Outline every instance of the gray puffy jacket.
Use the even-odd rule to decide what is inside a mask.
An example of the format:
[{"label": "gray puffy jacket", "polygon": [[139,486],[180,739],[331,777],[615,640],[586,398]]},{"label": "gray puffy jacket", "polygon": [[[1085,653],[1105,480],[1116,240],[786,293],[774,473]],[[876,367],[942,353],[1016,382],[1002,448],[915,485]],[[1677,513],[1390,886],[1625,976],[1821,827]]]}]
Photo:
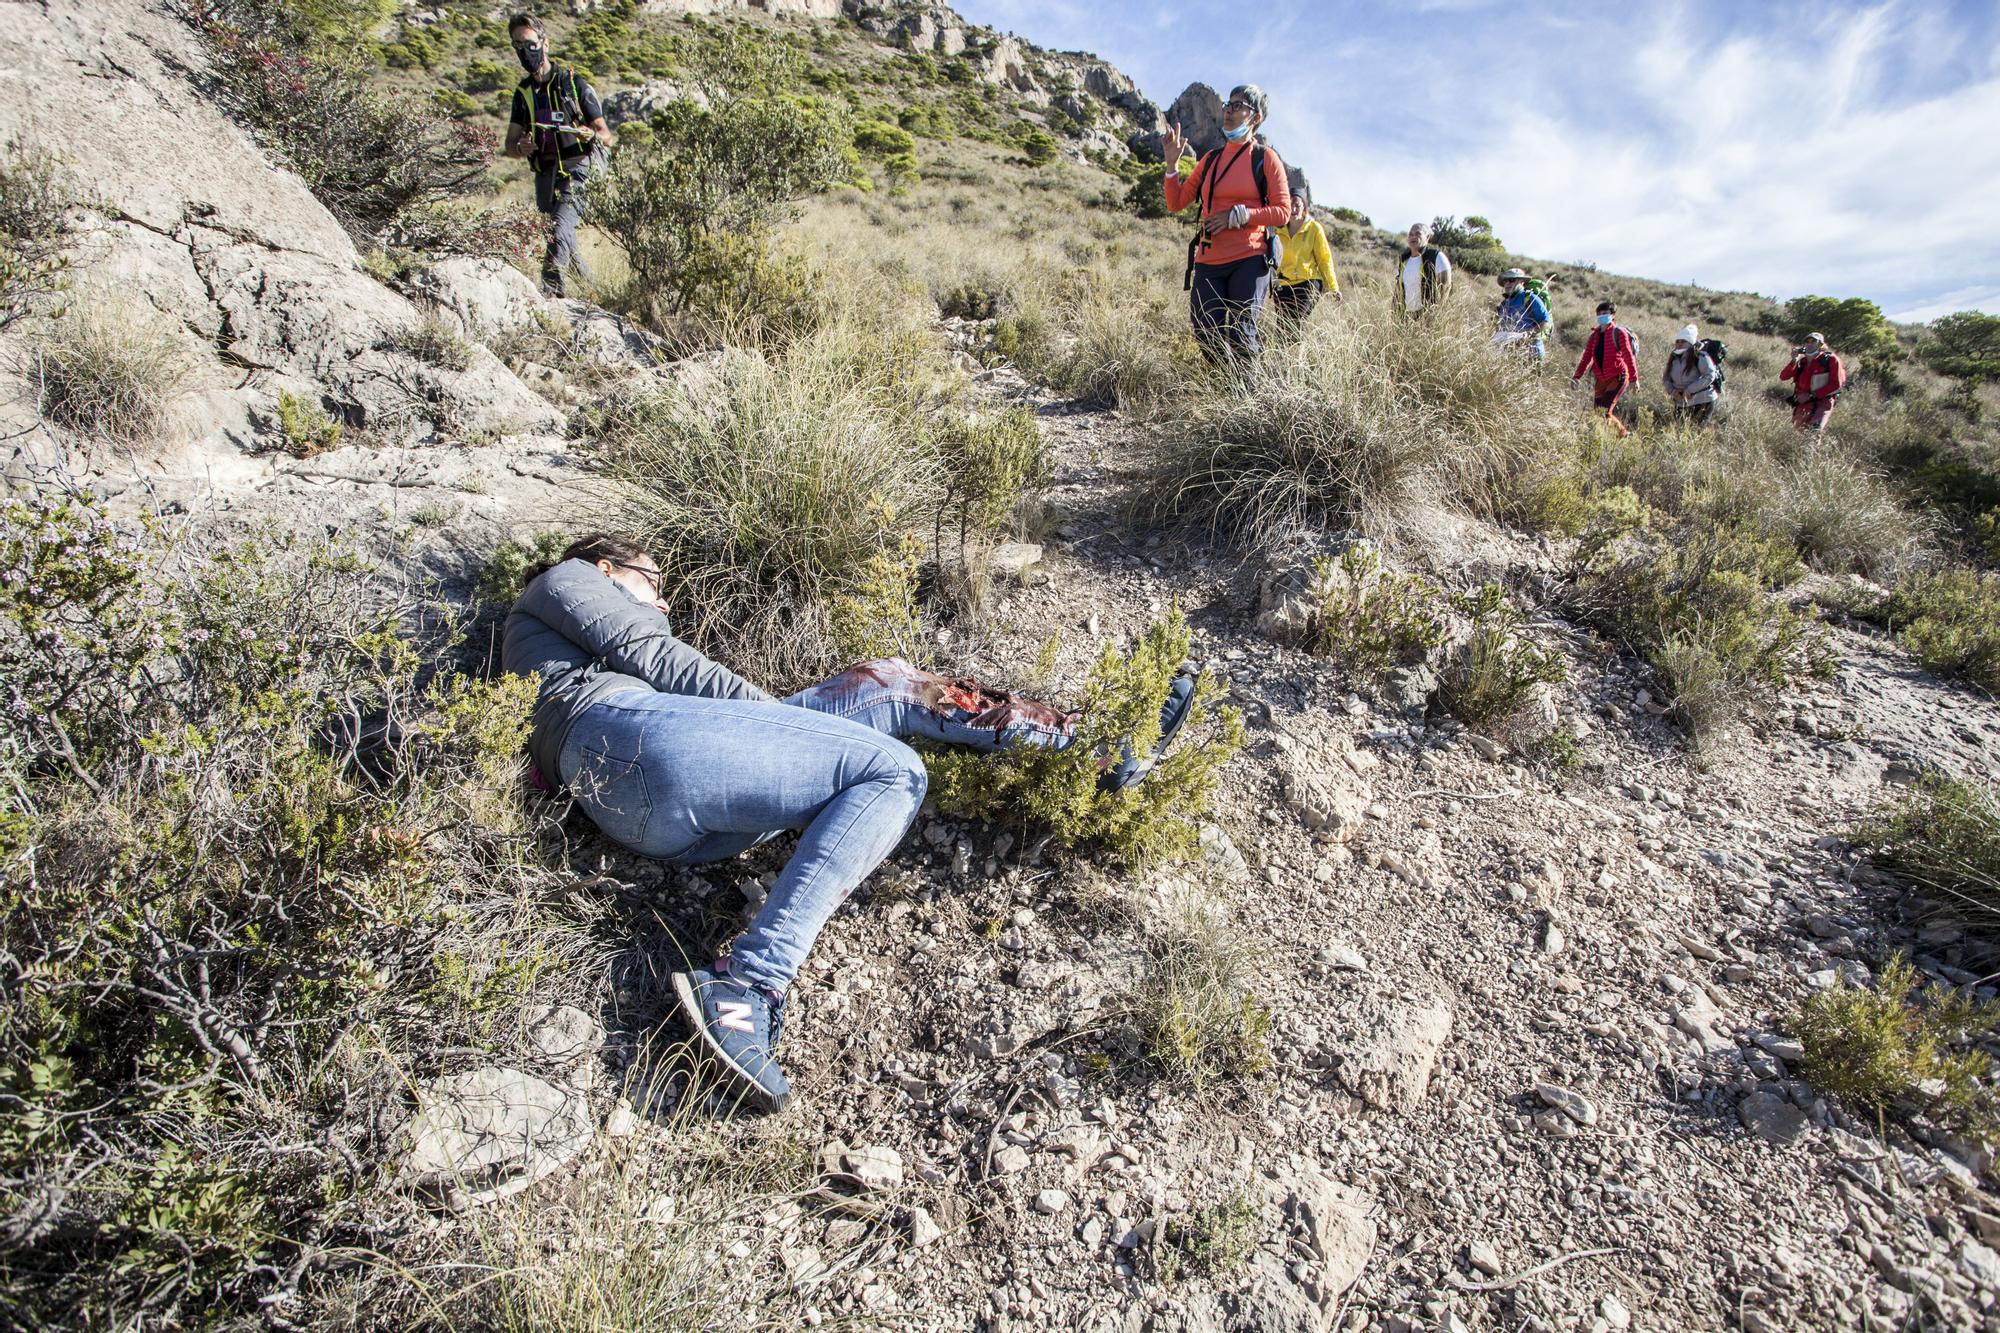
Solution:
[{"label": "gray puffy jacket", "polygon": [[532,759],[549,784],[561,783],[558,759],[570,729],[589,707],[617,691],[637,689],[708,698],[769,700],[771,696],[676,638],[664,613],[635,599],[588,561],[573,558],[550,569],[531,582],[510,611],[503,630],[502,669],[509,674],[537,674],[541,680],[529,744]]}]

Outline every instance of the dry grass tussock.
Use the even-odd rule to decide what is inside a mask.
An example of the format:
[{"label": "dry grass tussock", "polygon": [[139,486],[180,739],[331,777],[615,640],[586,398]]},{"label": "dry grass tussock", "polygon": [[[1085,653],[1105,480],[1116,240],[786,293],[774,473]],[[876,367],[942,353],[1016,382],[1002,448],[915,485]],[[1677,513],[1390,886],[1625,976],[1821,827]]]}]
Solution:
[{"label": "dry grass tussock", "polygon": [[977,567],[983,543],[1008,529],[1020,500],[1046,478],[1043,445],[1032,418],[972,403],[921,312],[890,302],[871,311],[840,310],[779,353],[732,349],[686,369],[677,387],[614,404],[601,423],[600,445],[618,486],[613,501],[619,520],[657,553],[686,630],[768,682],[801,681],[869,651],[915,653],[919,579],[969,595],[981,585]]},{"label": "dry grass tussock", "polygon": [[192,386],[195,359],[191,346],[150,313],[113,300],[79,300],[34,336],[29,376],[38,393],[39,408],[51,422],[74,436],[127,448],[155,443],[168,431],[173,401]]},{"label": "dry grass tussock", "polygon": [[1240,542],[1256,544],[1300,526],[1347,527],[1388,536],[1411,510],[1439,505],[1493,518],[1508,510],[1515,480],[1577,438],[1581,424],[1554,387],[1522,358],[1487,351],[1470,322],[1400,320],[1384,309],[1358,304],[1334,320],[1317,321],[1296,341],[1271,348],[1255,374],[1227,384],[1191,384],[1174,411],[1161,418],[1158,479],[1150,507]]}]

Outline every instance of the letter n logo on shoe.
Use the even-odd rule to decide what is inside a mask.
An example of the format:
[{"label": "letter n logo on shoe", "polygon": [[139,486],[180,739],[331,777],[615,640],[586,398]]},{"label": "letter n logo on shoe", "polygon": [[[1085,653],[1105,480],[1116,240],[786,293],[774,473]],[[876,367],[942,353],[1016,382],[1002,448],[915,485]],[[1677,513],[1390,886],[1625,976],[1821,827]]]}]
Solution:
[{"label": "letter n logo on shoe", "polygon": [[747,1034],[755,1032],[751,1017],[752,1007],[748,1002],[722,1002],[717,1005],[717,1024],[727,1030]]}]

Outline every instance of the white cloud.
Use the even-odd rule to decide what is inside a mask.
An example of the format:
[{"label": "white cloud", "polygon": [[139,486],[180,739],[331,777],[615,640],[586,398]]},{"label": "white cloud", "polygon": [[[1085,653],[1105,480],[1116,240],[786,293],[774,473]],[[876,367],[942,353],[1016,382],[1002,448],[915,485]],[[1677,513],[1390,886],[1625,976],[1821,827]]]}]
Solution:
[{"label": "white cloud", "polygon": [[1160,11],[1079,13],[1069,0],[983,0],[972,9],[1005,10],[1016,30],[1038,42],[1098,44],[1164,105],[1188,80],[1260,82],[1274,97],[1273,141],[1312,176],[1319,201],[1360,207],[1390,227],[1442,213],[1484,213],[1513,249],[1550,258],[1592,261],[1608,270],[1784,297],[1808,292],[1867,296],[1904,316],[1972,306],[2000,310],[2000,226],[2000,50],[1990,17],[1904,0],[1853,10],[1710,9],[1602,11],[1588,23],[1510,7],[1488,14],[1478,0],[1439,0],[1425,7],[1268,5],[1234,29],[1178,10],[1169,26],[1155,27]]}]

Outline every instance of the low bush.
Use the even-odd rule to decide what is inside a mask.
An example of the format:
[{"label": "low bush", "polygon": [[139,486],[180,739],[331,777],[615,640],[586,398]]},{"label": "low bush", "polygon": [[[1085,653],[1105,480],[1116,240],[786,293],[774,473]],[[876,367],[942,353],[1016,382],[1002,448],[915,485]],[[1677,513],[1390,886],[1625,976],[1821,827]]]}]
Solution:
[{"label": "low bush", "polygon": [[299,397],[286,390],[281,390],[276,403],[275,414],[280,450],[296,458],[307,458],[339,446],[342,433],[341,422],[317,402]]},{"label": "low bush", "polygon": [[[769,265],[767,234],[795,200],[847,177],[842,153],[854,136],[844,104],[773,91],[723,96],[711,106],[680,98],[653,116],[650,141],[622,148],[591,202],[592,220],[618,243],[630,265],[635,303],[656,322],[718,306],[742,306],[744,289],[758,290],[760,269]],[[743,283],[732,279],[747,270],[753,275]]]},{"label": "low bush", "polygon": [[426,311],[415,324],[392,331],[381,340],[380,346],[409,356],[427,366],[461,372],[470,366],[473,354],[473,345],[462,336],[454,323],[435,311]]},{"label": "low bush", "polygon": [[1162,1219],[1150,1252],[1159,1281],[1169,1286],[1185,1278],[1212,1281],[1224,1280],[1243,1266],[1255,1250],[1262,1234],[1261,1213],[1248,1194],[1238,1193],[1219,1203],[1198,1209],[1187,1217]]},{"label": "low bush", "polygon": [[[310,1262],[336,1236],[376,1251],[397,1245],[407,1204],[384,1188],[397,1148],[390,1108],[458,1049],[473,1051],[583,973],[586,939],[536,894],[559,882],[538,867],[519,793],[532,680],[475,681],[425,671],[454,635],[350,554],[249,542],[197,550],[115,527],[98,508],[77,500],[11,500],[0,506],[0,907],[0,1242],[0,1312],[29,1328],[251,1324],[276,1304],[311,1325],[338,1274]],[[449,975],[504,977],[473,1007],[441,1002]],[[375,1289],[397,1289],[392,1260]]]},{"label": "low bush", "polygon": [[1794,1023],[1804,1052],[1803,1074],[1814,1087],[1879,1120],[1890,1117],[1923,1119],[1953,1132],[1985,1134],[2000,1128],[2000,1098],[1992,1085],[1994,1061],[1973,1043],[2000,1025],[2000,1005],[1978,1002],[1965,992],[1937,986],[1917,996],[1918,975],[1905,956],[1897,954],[1883,968],[1873,989],[1840,984],[1809,999]]},{"label": "low bush", "polygon": [[1448,712],[1474,726],[1504,722],[1520,713],[1538,688],[1567,680],[1567,666],[1560,652],[1539,647],[1525,637],[1521,614],[1504,588],[1489,582],[1479,589],[1454,599],[1454,607],[1471,622],[1470,636],[1454,653],[1440,674],[1439,701]]},{"label": "low bush", "polygon": [[549,220],[524,203],[478,204],[457,199],[416,204],[402,210],[382,234],[383,245],[419,256],[462,255],[518,261],[539,258],[548,238]]},{"label": "low bush", "polygon": [[948,815],[1001,822],[1100,859],[1135,868],[1193,856],[1201,822],[1214,795],[1222,767],[1242,744],[1242,722],[1233,709],[1221,709],[1207,726],[1216,681],[1203,679],[1182,736],[1142,783],[1120,792],[1104,792],[1098,786],[1102,760],[1119,755],[1128,744],[1137,755],[1149,753],[1158,740],[1160,710],[1190,645],[1185,623],[1177,611],[1151,626],[1128,655],[1107,644],[1085,685],[1073,743],[1062,749],[1024,745],[993,754],[937,749],[925,755],[934,803]]},{"label": "low bush", "polygon": [[391,222],[404,208],[453,196],[483,177],[495,147],[490,132],[474,123],[441,117],[422,99],[382,95],[371,87],[370,71],[335,25],[300,19],[300,8],[279,0],[194,0],[190,13],[208,41],[222,104],[254,130],[350,230],[363,235]]},{"label": "low bush", "polygon": [[1856,829],[1853,841],[1870,852],[1877,862],[1958,903],[1988,931],[2000,925],[2000,794],[1956,779],[1933,777],[1920,784],[1903,800],[1883,808]]},{"label": "low bush", "polygon": [[1929,670],[1970,680],[1984,689],[2000,694],[2000,574],[1983,573],[1961,567],[1911,573],[1898,583],[1884,603],[1873,611]]},{"label": "low bush", "polygon": [[898,558],[908,536],[930,536],[946,485],[935,433],[940,419],[928,394],[942,372],[934,346],[916,337],[880,336],[844,324],[814,332],[777,357],[735,350],[675,388],[613,403],[597,427],[598,445],[619,487],[622,525],[648,544],[664,570],[669,599],[682,610],[683,632],[708,641],[738,664],[801,683],[839,665],[825,620],[832,605],[866,578],[876,555]]},{"label": "low bush", "polygon": [[5,329],[62,289],[69,264],[63,252],[72,229],[67,215],[72,187],[65,166],[51,154],[11,139],[0,151],[0,331]]},{"label": "low bush", "polygon": [[1587,614],[1617,634],[1664,674],[1674,709],[1698,745],[1705,745],[1749,709],[1759,705],[1796,675],[1819,667],[1822,663],[1810,625],[1771,594],[1800,576],[1801,566],[1789,548],[1740,531],[1689,524],[1665,534],[1644,527],[1616,540],[1594,541],[1587,532],[1583,544],[1591,554],[1581,571],[1577,588]]},{"label": "low bush", "polygon": [[1319,589],[1319,606],[1307,634],[1314,652],[1333,658],[1349,671],[1373,676],[1419,660],[1445,641],[1448,630],[1443,592],[1423,576],[1386,573],[1381,568],[1380,556],[1369,546],[1353,542],[1334,560],[1322,557],[1314,563],[1314,586]]},{"label": "low bush", "polygon": [[118,447],[140,446],[159,440],[167,427],[172,402],[190,386],[190,348],[153,316],[114,302],[92,301],[72,308],[34,338],[32,374],[42,411],[55,425],[80,436],[102,439]]}]

